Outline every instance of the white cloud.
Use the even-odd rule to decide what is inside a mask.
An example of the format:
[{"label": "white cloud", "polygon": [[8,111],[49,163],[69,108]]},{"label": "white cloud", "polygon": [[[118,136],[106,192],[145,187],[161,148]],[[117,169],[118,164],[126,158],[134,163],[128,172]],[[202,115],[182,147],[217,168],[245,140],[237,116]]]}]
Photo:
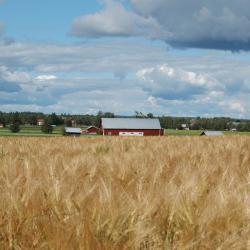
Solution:
[{"label": "white cloud", "polygon": [[144,88],[150,90],[157,96],[166,99],[180,99],[193,98],[197,95],[201,95],[211,90],[221,89],[222,87],[220,82],[212,77],[204,73],[198,73],[191,71],[187,71],[180,68],[176,68],[170,67],[166,64],[158,66],[144,69],[138,71],[137,74],[138,79],[145,82]]},{"label": "white cloud", "polygon": [[164,31],[161,27],[153,17],[144,17],[137,14],[131,11],[126,10],[124,6],[120,2],[112,0],[104,0],[105,6],[104,10],[96,13],[78,17],[74,20],[72,30],[72,34],[76,36],[96,37],[111,36],[146,36],[150,38],[157,38],[164,35],[167,36],[168,32]]},{"label": "white cloud", "polygon": [[57,78],[57,76],[51,75],[40,75],[36,77],[35,80],[42,81],[47,81],[56,80]]},{"label": "white cloud", "polygon": [[160,62],[164,62],[167,56],[167,51],[164,51],[164,48],[158,46],[143,44],[138,44],[132,40],[125,42],[117,41],[101,43],[89,43],[70,45],[33,44],[31,43],[20,43],[16,42],[6,46],[0,43],[0,61],[10,67],[22,68],[25,67],[37,71],[39,75],[53,75],[59,72],[100,72],[111,72],[121,76],[121,74],[126,76],[126,72],[133,70],[137,70],[143,67],[147,67],[154,64],[154,61]]},{"label": "white cloud", "polygon": [[[236,68],[231,71],[228,69],[223,73],[223,77],[215,71],[206,70],[204,71],[194,65],[189,65],[185,68],[192,66],[193,70],[192,71],[183,69],[177,66],[171,67],[166,64],[149,68],[145,68],[137,72],[137,78],[143,83],[143,87],[151,96],[147,99],[152,105],[156,104],[160,107],[167,106],[173,113],[173,106],[175,111],[184,112],[181,114],[191,115],[200,113],[204,114],[239,117],[249,115],[249,110],[246,108],[249,104],[248,96],[250,90],[245,88],[245,84],[243,79],[239,80],[239,75],[235,74],[239,70]],[[244,71],[241,67],[242,72],[241,77],[243,76],[243,72],[249,76],[249,71],[247,74],[247,67]],[[217,71],[221,72],[219,67]],[[236,85],[232,84],[236,81]]]},{"label": "white cloud", "polygon": [[21,84],[29,82],[31,78],[30,77],[28,73],[24,72],[15,71],[11,71],[5,66],[1,65],[0,68],[0,92],[9,93],[17,92],[21,91]]},{"label": "white cloud", "polygon": [[152,107],[156,107],[160,108],[160,107],[157,102],[157,99],[153,96],[149,96],[147,100],[150,104]]},{"label": "white cloud", "polygon": [[229,109],[229,110],[239,114],[244,115],[246,111],[245,105],[240,101],[238,100],[231,100],[233,99],[219,102],[219,104],[225,111]]},{"label": "white cloud", "polygon": [[3,66],[0,66],[0,79],[2,79],[9,82],[25,83],[30,81],[31,79],[30,75],[27,72],[11,71],[5,66],[1,65]]},{"label": "white cloud", "polygon": [[[192,55],[185,53],[177,56],[171,52],[166,51],[164,46],[136,43],[132,40],[126,43],[118,41],[97,43],[85,43],[81,45],[62,45],[13,43],[7,46],[0,44],[0,60],[2,64],[0,68],[0,100],[1,110],[13,110],[16,106],[18,110],[36,110],[44,112],[94,113],[100,109],[121,114],[133,114],[136,109],[146,113],[178,115],[202,116],[206,114],[232,116],[236,117],[241,116],[250,117],[249,103],[250,83],[250,69],[249,64],[241,54],[224,53],[221,55],[217,53]],[[27,109],[29,104],[31,108]]]}]

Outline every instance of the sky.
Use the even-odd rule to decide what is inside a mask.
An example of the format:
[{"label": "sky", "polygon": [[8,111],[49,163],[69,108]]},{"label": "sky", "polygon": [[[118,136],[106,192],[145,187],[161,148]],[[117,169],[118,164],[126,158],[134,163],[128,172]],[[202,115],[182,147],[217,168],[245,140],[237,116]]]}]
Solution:
[{"label": "sky", "polygon": [[203,117],[224,116],[238,118],[250,118],[250,2],[246,0],[188,0],[76,0],[72,1],[60,0],[0,0],[0,111],[37,111],[46,113],[95,114],[100,110],[121,115],[134,115],[135,111],[160,115]]}]

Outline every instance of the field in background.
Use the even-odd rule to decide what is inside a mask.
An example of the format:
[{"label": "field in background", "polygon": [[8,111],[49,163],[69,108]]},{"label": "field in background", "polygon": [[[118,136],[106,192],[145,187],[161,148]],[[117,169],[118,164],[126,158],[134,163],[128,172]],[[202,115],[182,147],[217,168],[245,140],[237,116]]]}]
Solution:
[{"label": "field in background", "polygon": [[108,138],[98,137],[94,139],[88,138],[26,138],[0,137],[0,249],[160,249],[215,249],[226,250],[231,249],[244,250],[249,249],[250,221],[250,137],[231,137],[218,138],[184,137],[128,138]]},{"label": "field in background", "polygon": [[20,126],[20,132],[16,133],[12,133],[9,129],[8,127],[4,128],[0,128],[0,136],[59,136],[62,134],[61,129],[61,127],[55,127],[52,134],[46,134],[42,133],[41,128],[40,126]]},{"label": "field in background", "polygon": [[[165,135],[174,136],[199,136],[203,130],[180,130],[170,129],[166,129],[165,131]],[[229,136],[237,135],[241,135],[250,136],[250,132],[246,132],[232,131],[221,131],[225,134],[223,135],[231,135]]]},{"label": "field in background", "polygon": [[[61,126],[55,127],[52,134],[45,134],[41,132],[41,127],[39,126],[21,126],[21,129],[19,133],[13,133],[7,128],[0,128],[0,136],[27,136],[34,137],[38,136],[41,137],[45,136],[46,137],[50,137],[61,136],[62,134],[62,128]],[[166,129],[165,131],[165,135],[168,136],[199,136],[202,131],[200,130],[192,130],[186,131],[188,130],[182,130]],[[250,136],[250,132],[240,132],[224,131],[222,132],[226,135],[245,135]],[[83,130],[87,127],[82,127]],[[81,136],[86,138],[86,135]]]},{"label": "field in background", "polygon": [[[16,133],[12,133],[9,129],[8,127],[2,128],[0,128],[0,136],[21,136],[38,137],[49,137],[62,136],[62,126],[58,126],[53,128],[53,133],[51,134],[46,134],[41,131],[41,126],[35,126],[23,125],[21,126],[20,127],[20,132]],[[80,128],[84,129],[87,127],[82,127]]]}]

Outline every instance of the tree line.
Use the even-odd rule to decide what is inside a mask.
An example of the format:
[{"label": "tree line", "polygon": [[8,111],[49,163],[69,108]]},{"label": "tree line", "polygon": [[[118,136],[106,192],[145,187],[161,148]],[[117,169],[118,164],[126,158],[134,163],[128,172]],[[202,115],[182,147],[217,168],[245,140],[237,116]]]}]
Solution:
[{"label": "tree line", "polygon": [[[82,114],[77,115],[65,114],[61,114],[59,115],[55,113],[46,114],[39,112],[0,112],[0,124],[7,126],[13,127],[14,131],[17,125],[29,125],[33,126],[37,124],[38,119],[44,119],[45,123],[50,126],[52,125],[57,126],[65,126],[69,127],[74,126],[93,126],[100,127],[101,123],[101,118],[125,117],[126,116],[118,116],[111,112],[105,112],[99,111],[96,115]],[[240,131],[250,131],[250,121],[242,119],[234,119],[227,117],[204,118],[198,117],[181,117],[163,116],[157,117],[160,121],[162,127],[166,129],[183,129],[183,124],[185,124],[187,128],[194,130],[230,130],[234,129]],[[141,112],[135,111],[134,115],[128,117],[145,118],[151,119],[155,117],[151,112],[145,115]]]},{"label": "tree line", "polygon": [[18,123],[21,125],[37,125],[38,119],[42,119],[46,121],[48,123],[52,125],[61,126],[59,125],[73,126],[74,124],[82,126],[82,125],[87,126],[93,125],[94,126],[99,126],[101,118],[104,117],[110,118],[114,117],[114,114],[110,112],[105,112],[100,111],[95,115],[76,115],[62,114],[58,115],[55,113],[48,114],[31,112],[1,112],[0,110],[0,123],[5,125],[9,125],[14,123]]}]

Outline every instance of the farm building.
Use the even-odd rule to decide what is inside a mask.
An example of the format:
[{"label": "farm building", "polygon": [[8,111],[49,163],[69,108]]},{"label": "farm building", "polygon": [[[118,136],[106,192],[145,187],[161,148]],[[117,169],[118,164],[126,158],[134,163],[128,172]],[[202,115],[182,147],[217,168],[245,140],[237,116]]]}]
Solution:
[{"label": "farm building", "polygon": [[37,125],[39,126],[43,126],[45,122],[45,120],[43,119],[37,119]]},{"label": "farm building", "polygon": [[223,136],[224,135],[223,132],[219,131],[204,131],[199,135],[202,136]]},{"label": "farm building", "polygon": [[83,134],[84,132],[84,134],[95,135],[99,133],[100,129],[94,126],[90,126],[85,130],[84,130]]},{"label": "farm building", "polygon": [[65,134],[71,136],[80,136],[82,132],[81,128],[77,128],[67,127],[65,129]]},{"label": "farm building", "polygon": [[184,130],[189,130],[188,124],[181,124],[181,129]]},{"label": "farm building", "polygon": [[162,129],[160,124],[159,119],[153,119],[133,118],[102,118],[101,125],[102,134],[104,135],[117,136],[160,136],[164,135],[164,129]]}]

